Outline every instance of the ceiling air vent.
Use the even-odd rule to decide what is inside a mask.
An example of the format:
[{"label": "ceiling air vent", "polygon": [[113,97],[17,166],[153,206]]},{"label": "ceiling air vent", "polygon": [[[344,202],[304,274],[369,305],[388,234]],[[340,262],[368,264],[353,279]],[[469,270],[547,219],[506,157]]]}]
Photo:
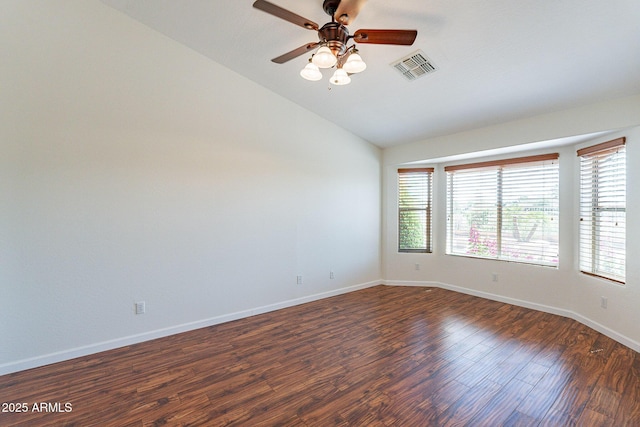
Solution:
[{"label": "ceiling air vent", "polygon": [[425,75],[435,72],[438,68],[420,49],[399,60],[391,64],[391,66],[401,73],[408,81],[413,81]]}]

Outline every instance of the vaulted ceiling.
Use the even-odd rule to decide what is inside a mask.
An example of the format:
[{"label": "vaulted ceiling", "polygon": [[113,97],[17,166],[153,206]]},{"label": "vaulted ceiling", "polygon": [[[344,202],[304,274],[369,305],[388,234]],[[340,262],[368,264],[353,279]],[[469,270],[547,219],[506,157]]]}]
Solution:
[{"label": "vaulted ceiling", "polygon": [[[381,147],[386,147],[513,120],[547,112],[640,93],[640,2],[636,0],[470,0],[462,1],[440,0],[369,0],[349,28],[352,35],[359,28],[416,29],[419,34],[413,46],[359,44],[359,50],[368,67],[363,73],[352,76],[352,84],[337,87],[329,84],[329,70],[322,81],[308,82],[298,75],[311,55],[303,55],[282,65],[272,63],[271,59],[309,42],[318,41],[315,33],[253,8],[253,0],[102,0],[103,2],[257,83]],[[390,64],[420,49],[436,67],[436,71],[409,82]],[[322,25],[331,19],[322,11],[322,0],[269,0],[275,4]]]}]

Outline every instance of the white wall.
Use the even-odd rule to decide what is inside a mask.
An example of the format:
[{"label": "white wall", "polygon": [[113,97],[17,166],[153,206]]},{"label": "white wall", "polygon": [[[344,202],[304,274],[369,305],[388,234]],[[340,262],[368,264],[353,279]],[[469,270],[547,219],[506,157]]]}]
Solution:
[{"label": "white wall", "polygon": [[[0,344],[0,374],[10,372],[370,285],[381,283],[380,209],[380,150],[373,146],[96,1],[39,2],[22,0],[3,3],[0,15],[1,56],[0,77]],[[134,316],[134,301],[146,300],[147,314]],[[308,130],[320,125],[325,133],[321,139]],[[296,275],[303,275],[303,285],[296,285]]]},{"label": "white wall", "polygon": [[[505,124],[388,149],[383,154],[384,173],[383,190],[383,274],[388,284],[434,285],[543,310],[574,318],[640,351],[640,270],[634,256],[640,253],[640,226],[632,220],[640,215],[640,95],[548,114]],[[560,152],[560,263],[558,268],[541,267],[522,264],[445,255],[446,203],[446,180],[443,167],[446,163],[431,163],[435,166],[434,235],[435,250],[433,254],[409,254],[397,252],[397,167],[405,163],[514,146],[524,147],[540,141],[603,131],[611,132],[578,144],[523,152],[518,154],[494,155],[485,159],[506,158],[529,154]],[[576,149],[588,145],[613,139],[619,136],[627,136],[628,176],[627,215],[627,283],[623,286],[579,273],[577,252],[578,230],[578,179],[579,167]],[[608,309],[600,308],[601,295],[608,298]],[[498,282],[493,281],[492,273],[498,273]],[[420,270],[415,270],[415,264],[420,264]]]}]

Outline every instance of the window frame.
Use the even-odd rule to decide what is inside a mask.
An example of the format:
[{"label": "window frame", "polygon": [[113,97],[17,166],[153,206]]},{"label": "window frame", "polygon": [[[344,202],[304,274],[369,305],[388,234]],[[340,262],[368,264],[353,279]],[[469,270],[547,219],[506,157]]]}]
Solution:
[{"label": "window frame", "polygon": [[[398,238],[397,249],[399,253],[433,253],[433,178],[435,169],[431,167],[418,167],[414,168],[399,168],[397,171],[397,185],[398,193],[397,197],[398,217],[397,223],[398,229]],[[420,212],[424,210],[424,215],[426,243],[425,248],[402,248],[403,212]],[[426,187],[426,200],[422,200],[422,204],[424,204],[424,208],[414,207],[403,207],[401,191],[402,187],[402,177],[406,175],[421,175],[425,176],[427,180]]]},{"label": "window frame", "polygon": [[[525,168],[530,164],[552,161],[556,164],[554,173],[559,187],[560,176],[559,171],[559,153],[547,153],[549,154],[536,155],[489,161],[447,166],[444,169],[447,174],[446,207],[447,212],[446,253],[448,255],[500,261],[524,263],[524,264],[558,268],[559,260],[548,262],[539,261],[533,262],[513,258],[503,253],[507,247],[503,237],[506,230],[504,226],[506,206],[504,200],[504,196],[509,193],[510,183],[505,184],[503,180],[505,168],[516,168],[520,166]],[[478,173],[496,171],[495,184],[495,211],[490,214],[495,216],[495,246],[489,246],[489,254],[460,253],[454,248],[455,240],[453,235],[454,227],[454,200],[453,177],[456,171],[469,171],[474,170]],[[559,240],[559,211],[560,199],[558,194],[555,202],[557,227],[557,237]],[[473,237],[470,230],[470,242]],[[556,257],[559,257],[560,246]],[[491,253],[495,250],[495,255]]]},{"label": "window frame", "polygon": [[[626,231],[626,214],[627,200],[626,196],[627,176],[626,170],[627,158],[625,136],[613,140],[590,146],[577,150],[577,155],[579,159],[579,197],[578,268],[581,273],[623,285],[626,283],[626,260],[627,256],[626,245],[627,240]],[[622,235],[622,251],[616,251],[617,256],[622,254],[622,275],[615,274],[602,267],[600,253],[605,246],[600,237],[604,231],[612,232],[612,226],[599,216],[604,212],[623,212],[624,228]],[[609,178],[612,171],[608,168],[603,170],[599,167],[601,162],[607,160],[607,157],[620,153],[622,149],[622,172],[618,171],[619,165],[613,172],[615,181],[613,185],[607,183],[604,191],[599,191],[605,174]],[[613,207],[601,202],[603,198],[610,197],[611,192],[621,187],[625,188],[622,202],[624,206]],[[582,202],[585,195],[590,195],[590,202]],[[585,261],[585,251],[588,252],[589,261]],[[584,227],[585,217],[588,217],[587,223],[589,227]]]}]

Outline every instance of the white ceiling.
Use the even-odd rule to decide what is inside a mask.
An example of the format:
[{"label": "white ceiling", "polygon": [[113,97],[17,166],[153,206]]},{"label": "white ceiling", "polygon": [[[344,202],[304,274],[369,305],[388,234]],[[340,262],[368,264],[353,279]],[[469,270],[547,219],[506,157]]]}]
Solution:
[{"label": "white ceiling", "polygon": [[[368,65],[367,71],[353,76],[351,85],[334,87],[327,82],[331,72],[325,71],[325,78],[319,82],[308,82],[298,75],[311,55],[304,55],[283,65],[273,64],[270,59],[318,39],[315,31],[307,30],[253,8],[253,0],[101,0],[107,4],[158,31],[380,147],[385,147],[490,125],[589,103],[640,93],[640,0],[394,0],[369,0],[349,29],[352,35],[359,28],[418,29],[418,36],[413,46],[359,45],[360,53]],[[419,48],[440,68],[435,72],[412,82],[407,81],[389,64]],[[322,0],[269,0],[276,4],[322,25],[331,19],[322,11]]]}]

